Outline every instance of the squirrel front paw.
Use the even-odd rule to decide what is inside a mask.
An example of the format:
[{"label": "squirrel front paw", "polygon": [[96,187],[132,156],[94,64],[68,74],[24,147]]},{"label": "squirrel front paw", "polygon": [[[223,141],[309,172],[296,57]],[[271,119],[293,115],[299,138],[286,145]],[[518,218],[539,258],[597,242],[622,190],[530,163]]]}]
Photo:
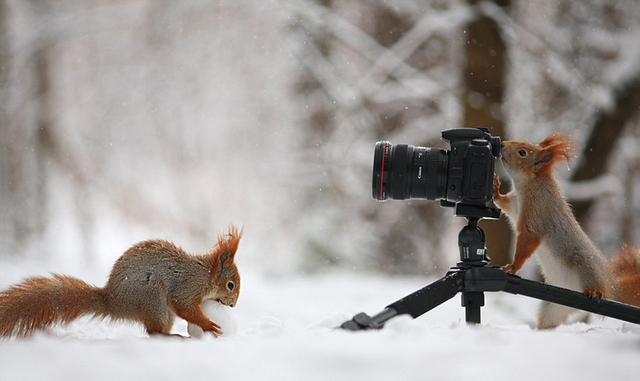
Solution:
[{"label": "squirrel front paw", "polygon": [[[506,207],[505,202],[509,200],[507,200],[507,195],[504,195],[500,193],[501,182],[497,174],[494,174],[493,191],[493,199],[495,203],[499,206]],[[500,203],[500,205],[497,204]]]},{"label": "squirrel front paw", "polygon": [[515,268],[513,264],[508,264],[501,267],[504,272],[506,273],[515,275],[519,269],[520,268]]},{"label": "squirrel front paw", "polygon": [[210,321],[209,324],[208,323],[206,327],[200,327],[206,332],[210,332],[216,337],[223,334],[220,325]]},{"label": "squirrel front paw", "polygon": [[584,290],[584,294],[593,299],[598,299],[603,298],[603,292],[597,289],[593,288],[585,288]]},{"label": "squirrel front paw", "polygon": [[493,187],[494,197],[498,197],[501,196],[499,189],[501,185],[501,183],[497,174],[494,174],[494,178]]}]

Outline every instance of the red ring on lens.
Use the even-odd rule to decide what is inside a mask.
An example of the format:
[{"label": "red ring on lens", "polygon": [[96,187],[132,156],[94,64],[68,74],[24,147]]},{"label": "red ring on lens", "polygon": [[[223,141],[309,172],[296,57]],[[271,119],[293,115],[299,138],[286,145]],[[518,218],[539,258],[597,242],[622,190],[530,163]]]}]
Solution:
[{"label": "red ring on lens", "polygon": [[383,187],[384,171],[385,159],[386,153],[386,149],[387,141],[383,142],[383,153],[381,169],[381,173],[380,190],[380,200],[383,200]]}]

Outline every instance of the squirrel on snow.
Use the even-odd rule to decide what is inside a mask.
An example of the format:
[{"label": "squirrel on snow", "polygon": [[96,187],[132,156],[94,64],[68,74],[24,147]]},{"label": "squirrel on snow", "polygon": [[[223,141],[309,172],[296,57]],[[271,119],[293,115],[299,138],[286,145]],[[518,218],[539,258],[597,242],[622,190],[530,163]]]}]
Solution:
[{"label": "squirrel on snow", "polygon": [[[516,233],[516,244],[513,262],[503,267],[504,272],[516,274],[530,256],[537,250],[537,255],[546,283],[584,293],[591,297],[604,297],[640,307],[640,251],[626,246],[609,263],[580,227],[558,184],[554,166],[560,161],[570,159],[569,150],[578,148],[577,144],[567,138],[567,134],[553,133],[537,144],[520,141],[506,141],[502,143],[501,153],[503,166],[513,181],[513,190],[505,195],[499,193],[500,181],[496,175],[494,183],[494,201],[507,215]],[[544,301],[539,308],[537,323],[538,329],[554,328],[564,322],[573,309]]]},{"label": "squirrel on snow", "polygon": [[176,315],[216,336],[222,334],[220,327],[204,315],[201,308],[203,301],[214,300],[231,307],[235,306],[240,292],[240,278],[234,259],[243,232],[232,226],[226,234],[218,237],[218,242],[208,254],[193,256],[171,243],[163,240],[150,240],[139,243],[128,249],[115,263],[105,287],[100,289],[75,278],[54,274],[51,278],[37,277],[27,279],[0,293],[0,337],[25,337],[37,330],[44,329],[56,323],[68,323],[83,315],[89,315],[116,320],[130,320],[142,323],[150,335],[158,334],[169,335]]}]

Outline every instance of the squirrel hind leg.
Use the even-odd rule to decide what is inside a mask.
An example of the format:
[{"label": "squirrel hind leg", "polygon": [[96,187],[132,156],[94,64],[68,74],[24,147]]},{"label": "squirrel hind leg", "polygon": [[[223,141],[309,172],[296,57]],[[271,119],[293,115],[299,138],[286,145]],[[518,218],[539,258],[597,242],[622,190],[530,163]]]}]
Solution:
[{"label": "squirrel hind leg", "polygon": [[144,323],[146,331],[150,336],[155,336],[159,335],[172,336],[170,332],[171,328],[171,326],[167,326],[160,324],[162,323],[156,322],[146,321]]},{"label": "squirrel hind leg", "polygon": [[156,316],[146,316],[142,319],[142,323],[143,323],[147,332],[150,336],[159,335],[172,336],[171,331],[175,319],[175,315],[170,311],[167,310],[165,316],[160,315]]},{"label": "squirrel hind leg", "polygon": [[555,328],[565,322],[570,314],[575,311],[574,309],[564,306],[552,303],[545,301],[544,300],[541,304],[538,312],[537,329],[541,330],[544,329],[550,329]]}]

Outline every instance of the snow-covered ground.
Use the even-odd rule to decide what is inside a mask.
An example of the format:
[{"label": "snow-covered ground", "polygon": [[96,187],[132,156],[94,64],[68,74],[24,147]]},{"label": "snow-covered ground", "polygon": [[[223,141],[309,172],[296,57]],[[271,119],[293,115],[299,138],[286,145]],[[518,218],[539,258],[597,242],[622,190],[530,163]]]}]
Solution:
[{"label": "snow-covered ground", "polygon": [[[82,319],[64,328],[59,327],[26,340],[0,340],[0,380],[192,380],[459,380],[465,379],[490,380],[635,380],[640,372],[640,326],[609,319],[591,318],[589,324],[575,323],[551,331],[539,332],[532,329],[537,302],[532,299],[505,294],[487,294],[482,326],[470,327],[463,323],[463,310],[457,297],[416,320],[404,317],[391,320],[382,331],[355,333],[332,329],[357,312],[377,313],[384,306],[430,282],[433,278],[374,276],[343,271],[310,275],[267,276],[260,272],[244,269],[241,299],[234,311],[239,327],[238,335],[230,338],[195,340],[147,337],[141,327],[87,319]],[[9,263],[0,265],[0,287],[4,287],[23,275],[15,272],[26,267]],[[186,334],[186,322],[179,320],[174,328],[176,333]],[[106,274],[90,274],[84,278],[98,283]]]}]

